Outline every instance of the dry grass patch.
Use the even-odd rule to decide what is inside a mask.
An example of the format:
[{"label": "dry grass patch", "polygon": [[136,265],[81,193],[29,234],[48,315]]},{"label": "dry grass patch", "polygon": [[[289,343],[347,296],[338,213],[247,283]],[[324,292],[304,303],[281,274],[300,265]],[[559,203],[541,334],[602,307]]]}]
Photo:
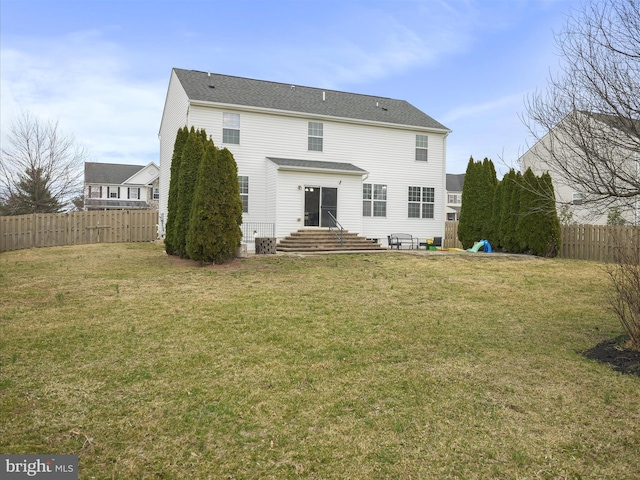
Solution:
[{"label": "dry grass patch", "polygon": [[166,257],[159,247],[148,243],[54,248],[11,252],[0,255],[1,391],[0,451],[12,453],[79,453],[81,478],[596,478],[635,478],[640,464],[640,381],[585,359],[580,352],[622,331],[603,305],[607,280],[601,265],[585,262],[492,256],[333,255],[313,257],[257,256],[220,267],[198,267]]}]

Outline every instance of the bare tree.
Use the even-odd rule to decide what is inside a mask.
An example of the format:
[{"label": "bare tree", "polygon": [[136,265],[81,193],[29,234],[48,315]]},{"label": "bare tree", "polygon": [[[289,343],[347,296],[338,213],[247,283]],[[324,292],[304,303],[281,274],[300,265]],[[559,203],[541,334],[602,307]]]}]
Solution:
[{"label": "bare tree", "polygon": [[567,185],[584,194],[583,202],[604,213],[613,207],[638,215],[640,200],[640,0],[594,0],[585,3],[571,14],[564,29],[556,38],[561,64],[560,73],[550,78],[548,88],[529,97],[526,103],[528,118],[525,122],[536,140],[536,154],[555,178],[562,178]]},{"label": "bare tree", "polygon": [[72,136],[61,133],[56,122],[40,120],[27,112],[23,112],[11,124],[1,151],[0,162],[0,205],[5,214],[13,215],[27,213],[48,213],[70,208],[72,199],[81,193],[83,181],[83,165],[87,155],[86,150],[76,143]]}]

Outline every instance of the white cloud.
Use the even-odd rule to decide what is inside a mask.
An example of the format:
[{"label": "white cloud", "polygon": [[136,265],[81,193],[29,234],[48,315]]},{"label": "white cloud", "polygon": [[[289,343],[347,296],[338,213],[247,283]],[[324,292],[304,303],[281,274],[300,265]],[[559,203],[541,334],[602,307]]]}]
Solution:
[{"label": "white cloud", "polygon": [[117,45],[105,41],[95,32],[83,32],[37,44],[26,41],[3,42],[14,46],[2,49],[2,97],[0,107],[2,114],[1,122],[3,133],[13,117],[23,110],[27,110],[37,116],[59,121],[60,128],[66,133],[74,135],[77,141],[88,149],[92,160],[99,161],[143,164],[157,159],[158,144],[157,135],[166,89],[166,82],[145,81],[131,76],[127,53]]},{"label": "white cloud", "polygon": [[523,106],[523,100],[525,97],[525,93],[518,93],[516,94],[511,94],[495,99],[477,104],[458,106],[447,112],[445,114],[442,120],[444,124],[452,123],[458,120],[481,116],[485,116],[494,112],[508,110],[512,112],[522,110]]}]

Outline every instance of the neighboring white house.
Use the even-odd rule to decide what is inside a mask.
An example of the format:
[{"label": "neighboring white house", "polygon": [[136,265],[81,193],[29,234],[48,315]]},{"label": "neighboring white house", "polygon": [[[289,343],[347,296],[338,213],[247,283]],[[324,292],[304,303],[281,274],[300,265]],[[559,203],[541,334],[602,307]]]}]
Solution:
[{"label": "neighboring white house", "polygon": [[159,234],[163,237],[166,220],[171,161],[177,130],[184,126],[204,129],[218,147],[226,147],[232,152],[237,163],[244,209],[243,232],[260,230],[261,226],[268,225],[279,240],[301,228],[326,228],[330,211],[345,229],[379,241],[384,245],[389,234],[402,232],[421,238],[444,236],[446,196],[445,181],[447,128],[406,101],[190,70],[173,69],[171,75],[160,128],[160,209]]},{"label": "neighboring white house", "polygon": [[[580,150],[571,139],[568,139],[563,129],[556,127],[542,138],[518,160],[523,173],[530,167],[537,177],[548,171],[552,179],[556,198],[558,211],[561,221],[582,224],[605,225],[608,219],[608,213],[611,208],[617,208],[615,201],[609,202],[606,206],[585,202],[589,194],[575,186],[559,169],[549,162],[550,154],[566,159],[567,164],[582,165],[580,168],[586,168],[576,156],[575,152]],[[589,142],[589,148],[603,148],[610,152],[616,153],[616,162],[628,178],[640,178],[640,160],[637,153],[615,147],[607,143],[611,139],[616,137],[614,130],[615,124],[610,116],[576,111],[571,114],[580,117],[578,120],[572,118],[571,122],[594,122],[601,133],[600,138],[581,139]],[[622,217],[628,224],[638,224],[640,220],[640,202],[636,199],[636,204],[630,209],[621,207]],[[608,182],[606,178],[601,178],[602,183]],[[574,165],[572,169],[579,168]],[[617,143],[611,140],[611,144]]]},{"label": "neighboring white house", "polygon": [[159,168],[153,161],[147,165],[138,165],[86,162],[84,169],[84,210],[124,209],[157,209],[159,197]]},{"label": "neighboring white house", "polygon": [[462,196],[465,174],[447,174],[446,177],[447,202],[446,209],[446,221],[458,221],[462,203]]}]

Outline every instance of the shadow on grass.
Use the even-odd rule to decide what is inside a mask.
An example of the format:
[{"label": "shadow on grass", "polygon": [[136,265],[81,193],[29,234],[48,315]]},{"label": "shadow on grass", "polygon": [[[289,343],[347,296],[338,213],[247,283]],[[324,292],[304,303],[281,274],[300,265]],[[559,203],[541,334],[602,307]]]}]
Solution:
[{"label": "shadow on grass", "polygon": [[600,362],[608,364],[616,371],[626,374],[635,375],[640,377],[640,351],[631,349],[625,346],[628,342],[629,336],[623,335],[611,340],[602,342],[590,349],[583,352],[584,357]]}]

